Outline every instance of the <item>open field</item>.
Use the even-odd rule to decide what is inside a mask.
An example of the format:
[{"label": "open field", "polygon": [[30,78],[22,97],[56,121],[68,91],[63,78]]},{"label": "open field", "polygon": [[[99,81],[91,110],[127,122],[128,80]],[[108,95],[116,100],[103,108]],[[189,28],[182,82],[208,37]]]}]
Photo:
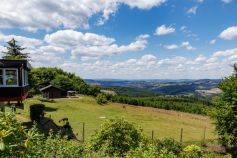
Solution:
[{"label": "open field", "polygon": [[78,98],[70,98],[56,99],[51,102],[41,101],[37,97],[28,99],[24,102],[25,106],[25,110],[17,110],[24,115],[28,114],[27,110],[29,105],[37,103],[41,103],[46,105],[46,116],[52,115],[51,116],[57,124],[58,120],[64,117],[68,117],[74,131],[79,134],[78,137],[82,136],[81,135],[82,129],[82,122],[85,122],[85,137],[88,138],[92,134],[99,128],[104,119],[118,117],[123,117],[141,127],[147,135],[151,136],[152,129],[154,132],[154,137],[159,138],[168,137],[172,137],[179,140],[180,136],[180,130],[182,127],[184,131],[183,136],[183,142],[191,142],[199,141],[203,138],[204,128],[206,126],[206,139],[214,139],[215,137],[213,133],[214,127],[208,117],[180,112],[170,111],[158,109],[147,107],[140,107],[114,103],[110,103],[105,105],[98,105],[95,99],[91,97],[85,96],[81,96]]}]

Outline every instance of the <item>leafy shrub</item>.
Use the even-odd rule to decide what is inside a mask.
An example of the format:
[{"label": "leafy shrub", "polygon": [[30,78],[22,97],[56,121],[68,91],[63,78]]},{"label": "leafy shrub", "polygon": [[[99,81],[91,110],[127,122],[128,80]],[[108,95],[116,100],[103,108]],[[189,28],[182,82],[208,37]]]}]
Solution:
[{"label": "leafy shrub", "polygon": [[138,145],[140,146],[136,148],[131,150],[127,153],[126,158],[149,158],[147,157],[151,158],[155,158],[158,157],[158,152],[157,152],[155,144],[147,139],[145,139],[143,138],[142,142]]},{"label": "leafy shrub", "polygon": [[40,135],[35,127],[29,130],[27,130],[15,119],[14,115],[2,113],[0,111],[0,157],[21,157],[18,155],[23,155],[30,146],[34,145],[37,140],[42,138],[42,135]]},{"label": "leafy shrub", "polygon": [[159,155],[159,158],[177,158],[177,157],[173,152],[168,150],[164,148],[165,149],[162,149]]},{"label": "leafy shrub", "polygon": [[88,145],[88,149],[96,152],[99,151],[103,150],[103,151],[106,155],[113,156],[124,156],[130,150],[132,150],[139,146],[139,144],[142,138],[141,130],[136,128],[135,127],[134,125],[121,118],[115,118],[117,119],[112,119],[108,120],[104,123],[102,125],[99,131],[96,132],[92,137]]},{"label": "leafy shrub", "polygon": [[26,155],[37,158],[40,157],[47,157],[51,158],[55,157],[60,158],[71,158],[82,157],[84,150],[83,146],[82,146],[76,143],[78,142],[69,141],[65,138],[61,138],[60,134],[55,136],[51,135],[45,139],[42,139],[40,140],[35,144],[29,148],[25,154]]},{"label": "leafy shrub", "polygon": [[186,158],[198,158],[202,157],[203,153],[200,147],[196,145],[190,145],[184,148],[182,154],[181,152],[181,157]]},{"label": "leafy shrub", "polygon": [[25,157],[33,158],[46,157],[51,158],[55,157],[60,158],[70,158],[81,157],[84,150],[83,147],[76,142],[70,141],[60,137],[59,135],[55,136],[51,135],[48,138],[41,134],[35,126],[29,130],[25,128],[16,120],[14,115],[10,114],[5,114],[0,112],[0,158]]},{"label": "leafy shrub", "polygon": [[43,119],[45,106],[44,104],[33,104],[35,105],[31,105],[30,108],[30,117],[32,122],[34,121],[39,122],[41,119],[42,117]]},{"label": "leafy shrub", "polygon": [[103,93],[99,93],[96,98],[97,103],[100,104],[104,104],[108,102],[106,95]]},{"label": "leafy shrub", "polygon": [[165,138],[161,140],[156,140],[156,147],[158,151],[161,151],[162,149],[166,149],[171,152],[177,155],[179,155],[182,150],[182,145],[181,143],[177,141],[172,138]]}]

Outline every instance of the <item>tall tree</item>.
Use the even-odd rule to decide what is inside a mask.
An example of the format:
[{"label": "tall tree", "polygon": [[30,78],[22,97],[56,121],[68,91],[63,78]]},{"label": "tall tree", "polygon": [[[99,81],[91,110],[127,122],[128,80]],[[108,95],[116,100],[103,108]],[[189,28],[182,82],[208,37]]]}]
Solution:
[{"label": "tall tree", "polygon": [[218,134],[220,142],[224,145],[232,148],[234,153],[233,152],[234,157],[237,156],[237,64],[235,64],[234,67],[234,72],[231,76],[226,78],[221,82],[219,86],[220,88],[223,92],[221,97],[215,99],[214,102],[215,107],[214,109],[211,113],[211,118],[213,119],[216,126],[216,130]]},{"label": "tall tree", "polygon": [[6,55],[3,56],[3,59],[18,60],[22,60],[27,59],[29,58],[28,53],[23,53],[22,51],[26,48],[20,47],[22,46],[17,45],[17,41],[13,38],[11,40],[7,42],[7,46],[5,46],[7,50],[8,51],[2,53]]}]

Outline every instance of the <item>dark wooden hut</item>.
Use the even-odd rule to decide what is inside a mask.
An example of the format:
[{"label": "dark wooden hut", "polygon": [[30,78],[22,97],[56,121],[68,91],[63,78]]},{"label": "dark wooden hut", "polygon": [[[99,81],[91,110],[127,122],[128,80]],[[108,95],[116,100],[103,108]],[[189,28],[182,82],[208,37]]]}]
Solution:
[{"label": "dark wooden hut", "polygon": [[0,59],[0,102],[11,101],[18,101],[18,102],[22,101],[27,97],[28,93],[29,86],[28,79],[28,74],[29,72],[32,68],[28,61],[26,60],[10,60]]},{"label": "dark wooden hut", "polygon": [[41,93],[42,91],[43,97],[44,98],[50,99],[55,98],[60,98],[65,97],[65,91],[52,85],[47,86],[45,87],[40,89]]}]

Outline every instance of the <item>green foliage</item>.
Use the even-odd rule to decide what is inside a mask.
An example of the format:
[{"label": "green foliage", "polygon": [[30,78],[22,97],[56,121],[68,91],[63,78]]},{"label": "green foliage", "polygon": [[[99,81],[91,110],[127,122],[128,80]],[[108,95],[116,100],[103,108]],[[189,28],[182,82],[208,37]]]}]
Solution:
[{"label": "green foliage", "polygon": [[126,158],[154,158],[158,157],[158,153],[157,152],[156,147],[153,143],[149,143],[143,142],[138,145],[140,146],[134,149],[135,150],[131,150],[127,153]]},{"label": "green foliage", "polygon": [[63,90],[67,91],[71,90],[75,90],[74,85],[74,83],[72,79],[67,76],[63,75],[58,75],[49,83],[52,85]]},{"label": "green foliage", "polygon": [[111,100],[114,102],[117,102],[126,104],[142,106],[158,108],[169,110],[173,110],[185,112],[200,114],[206,114],[206,110],[210,108],[210,103],[206,101],[200,100],[199,100],[196,98],[185,96],[167,96],[147,97],[135,97],[117,96],[113,96]]},{"label": "green foliage", "polygon": [[44,114],[45,105],[41,104],[33,104],[35,105],[31,105],[30,108],[30,116],[32,123],[33,121],[40,122],[40,119],[43,118]]},{"label": "green foliage", "polygon": [[177,158],[177,157],[173,152],[168,150],[164,148],[163,150],[162,148],[160,155],[159,153],[159,158]]},{"label": "green foliage", "polygon": [[234,68],[234,74],[229,77],[225,78],[220,84],[219,86],[223,93],[221,97],[214,100],[215,107],[210,113],[211,118],[213,119],[216,126],[216,130],[218,134],[220,142],[224,145],[227,146],[231,147],[233,150],[233,155],[237,157],[237,150],[236,152],[237,144],[237,65],[235,65]]},{"label": "green foliage", "polygon": [[7,42],[7,46],[4,46],[7,48],[7,52],[3,52],[5,55],[1,58],[5,59],[12,60],[24,60],[29,58],[28,53],[22,53],[22,52],[25,48],[20,47],[22,46],[17,45],[17,41],[13,38],[11,40]]},{"label": "green foliage", "polygon": [[77,91],[82,94],[84,94],[96,96],[100,91],[100,87],[93,85],[91,86],[85,83],[84,80],[72,73],[70,73],[66,72],[61,69],[57,68],[36,68],[32,69],[29,75],[29,82],[31,87],[30,88],[31,95],[34,94],[38,94],[40,93],[39,89],[49,85],[51,84],[57,87],[67,91],[68,90],[72,90]]},{"label": "green foliage", "polygon": [[60,134],[55,136],[51,135],[45,139],[42,139],[40,140],[35,144],[29,148],[25,154],[26,155],[30,157],[34,157],[36,158],[40,157],[55,158],[53,157],[62,158],[78,158],[82,156],[84,150],[83,146],[79,145],[77,142],[69,141],[64,138],[61,138]]},{"label": "green foliage", "polygon": [[194,145],[190,145],[184,148],[182,154],[181,152],[181,157],[184,158],[199,158],[203,156],[203,152],[201,148],[198,146]]},{"label": "green foliage", "polygon": [[182,148],[183,148],[181,143],[171,138],[165,138],[161,140],[156,140],[155,143],[156,147],[159,152],[163,149],[167,149],[167,150],[172,152],[173,153],[177,155],[179,155],[182,150]]},{"label": "green foliage", "polygon": [[100,104],[106,104],[108,101],[106,95],[103,93],[99,93],[96,98],[97,103]]},{"label": "green foliage", "polygon": [[134,125],[126,121],[127,120],[116,118],[118,119],[112,119],[105,121],[102,125],[100,129],[92,137],[89,144],[88,143],[88,148],[93,151],[96,151],[103,150],[106,155],[113,156],[118,156],[120,157],[126,155],[126,153],[130,150],[134,149],[139,146],[139,144],[142,138],[141,130],[136,128],[135,127]]},{"label": "green foliage", "polygon": [[[210,153],[205,154],[201,149],[201,148],[195,145],[191,145],[184,148],[181,154],[177,154],[177,149],[182,150],[178,144],[170,139],[166,139],[158,141],[160,145],[157,145],[157,141],[153,141],[141,135],[141,130],[135,128],[134,125],[122,119],[115,119],[107,120],[87,144],[83,145],[75,141],[69,141],[59,135],[53,135],[51,134],[47,137],[40,133],[36,127],[29,129],[24,128],[15,118],[15,116],[11,114],[0,113],[0,158],[10,158],[14,157],[25,158],[37,158],[41,157],[54,158],[93,158],[105,157],[109,158],[116,157],[139,158],[179,158],[177,157],[186,158],[215,158],[217,155]],[[231,158],[230,154],[222,157],[225,158]]]},{"label": "green foliage", "polygon": [[34,127],[28,130],[21,125],[15,118],[13,114],[8,114],[0,113],[0,158],[15,157],[27,157],[31,158],[46,157],[51,158],[55,157],[59,158],[63,158],[67,157],[68,158],[81,157],[83,151],[83,147],[76,142],[66,140],[66,139],[62,138],[58,135],[55,136],[51,135],[47,138],[38,132],[38,128]]},{"label": "green foliage", "polygon": [[27,148],[29,148],[35,144],[39,139],[42,139],[42,135],[40,135],[37,131],[35,127],[29,130],[27,130],[18,122],[17,121],[13,115],[11,114],[0,113],[0,153],[1,153],[0,157],[19,157],[19,155],[23,155],[27,150]]}]

